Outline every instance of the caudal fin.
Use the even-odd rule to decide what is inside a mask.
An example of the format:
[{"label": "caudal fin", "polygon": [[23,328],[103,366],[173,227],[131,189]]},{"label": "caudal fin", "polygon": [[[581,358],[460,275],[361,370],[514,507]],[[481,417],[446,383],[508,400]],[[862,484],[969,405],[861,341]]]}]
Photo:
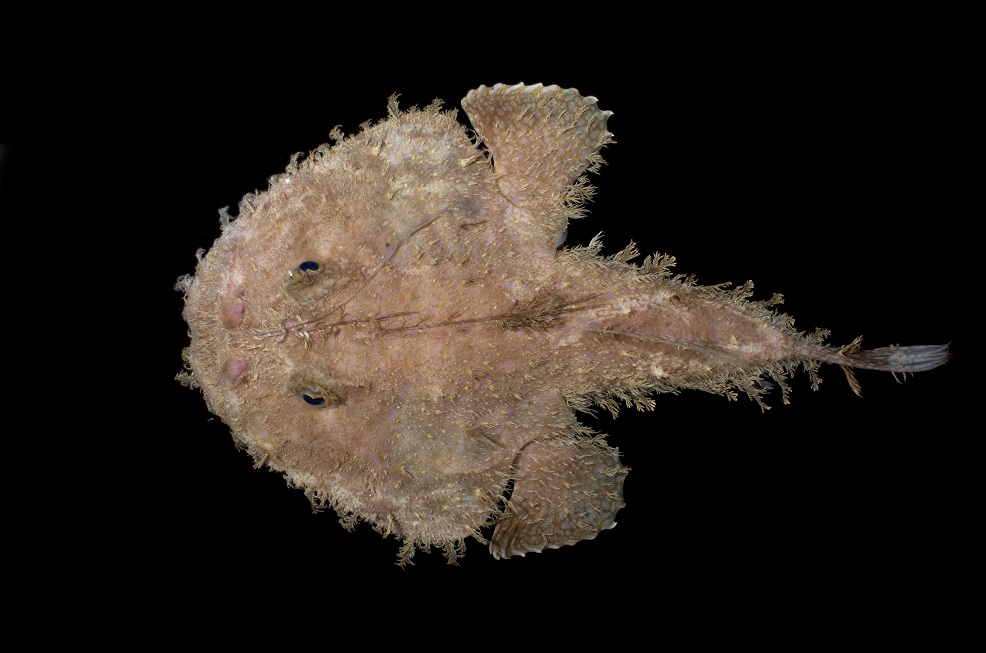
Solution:
[{"label": "caudal fin", "polygon": [[854,374],[852,368],[904,373],[927,371],[938,367],[950,359],[949,349],[950,343],[942,345],[912,346],[892,346],[865,350],[861,349],[862,336],[840,350],[832,362],[840,364],[854,393],[861,396],[861,387]]},{"label": "caudal fin", "polygon": [[865,350],[860,348],[862,337],[858,338],[840,350],[838,355],[846,361],[842,365],[855,368],[904,373],[926,371],[936,368],[948,361],[950,357],[949,350],[950,343],[942,345],[912,346],[892,346]]}]

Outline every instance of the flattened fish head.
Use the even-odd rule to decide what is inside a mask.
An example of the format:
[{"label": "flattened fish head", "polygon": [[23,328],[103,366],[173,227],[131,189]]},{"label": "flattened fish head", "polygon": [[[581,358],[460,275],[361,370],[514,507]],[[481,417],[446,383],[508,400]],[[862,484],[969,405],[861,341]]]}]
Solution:
[{"label": "flattened fish head", "polygon": [[[566,148],[531,168],[536,176],[526,180],[516,166],[522,157],[555,140],[544,124],[557,128],[541,99],[555,97],[556,107],[595,106],[574,92],[550,87],[496,87],[472,93],[469,102],[504,166],[494,173],[489,157],[454,116],[436,104],[423,110],[399,111],[392,98],[388,119],[290,165],[262,194],[245,196],[235,221],[223,216],[223,233],[182,286],[186,293],[185,317],[192,331],[184,382],[201,387],[211,409],[231,427],[235,439],[259,462],[283,472],[317,504],[333,506],[347,523],[363,520],[406,541],[403,557],[419,546],[442,546],[453,558],[464,540],[503,511],[503,498],[521,449],[536,437],[568,434],[576,423],[557,389],[513,379],[525,332],[503,334],[514,307],[526,301],[554,259],[556,241],[570,212],[565,192],[608,136],[603,112],[591,112],[594,145],[584,144],[587,129],[556,141]],[[562,116],[569,127],[583,125],[584,116]],[[504,140],[499,129],[509,124],[515,138]],[[510,119],[515,113],[524,127],[518,132]]]}]

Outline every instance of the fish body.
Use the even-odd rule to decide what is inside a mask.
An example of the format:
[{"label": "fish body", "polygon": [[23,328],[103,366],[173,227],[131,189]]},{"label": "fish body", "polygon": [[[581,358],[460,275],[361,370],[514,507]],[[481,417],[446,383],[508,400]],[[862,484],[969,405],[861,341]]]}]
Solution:
[{"label": "fish body", "polygon": [[948,360],[948,345],[862,349],[858,340],[841,347],[824,344],[826,332],[797,332],[790,317],[777,310],[781,297],[752,302],[752,286],[708,287],[674,271],[675,259],[659,253],[641,259],[634,245],[605,258],[598,238],[583,246],[564,246],[568,222],[583,217],[594,194],[585,173],[597,170],[612,136],[596,99],[556,86],[498,84],[473,90],[461,101],[472,131],[439,104],[403,111],[392,97],[386,118],[292,162],[262,193],[245,197],[234,220],[223,214],[223,233],[200,259],[194,274],[179,280],[190,337],[180,381],[203,392],[210,409],[229,426],[236,441],[261,465],[281,472],[319,508],[332,507],[347,528],[361,521],[403,542],[398,559],[406,564],[417,549],[440,548],[453,561],[462,555],[466,538],[488,539],[493,556],[502,558],[578,543],[614,526],[628,469],[604,437],[580,424],[577,413],[599,407],[653,409],[655,393],[694,389],[732,396],[745,394],[765,406],[763,396],[774,386],[788,402],[788,378],[800,366],[816,385],[821,364],[839,365],[857,392],[853,367],[904,374],[932,369]]}]

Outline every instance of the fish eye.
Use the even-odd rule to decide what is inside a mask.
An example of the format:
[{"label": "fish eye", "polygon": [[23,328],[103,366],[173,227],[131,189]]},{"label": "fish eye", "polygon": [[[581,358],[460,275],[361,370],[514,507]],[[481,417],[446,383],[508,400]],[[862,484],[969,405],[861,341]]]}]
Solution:
[{"label": "fish eye", "polygon": [[301,395],[303,400],[310,405],[315,406],[321,406],[325,404],[325,398],[321,396],[317,390],[313,390],[310,392],[302,392]]},{"label": "fish eye", "polygon": [[339,406],[345,403],[347,394],[343,385],[330,373],[314,368],[307,368],[295,372],[290,378],[288,384],[288,390],[311,406],[318,407],[330,407]]},{"label": "fish eye", "polygon": [[309,272],[317,272],[321,267],[319,263],[315,261],[308,260],[301,263],[298,267],[298,271],[302,273]]},{"label": "fish eye", "polygon": [[322,266],[319,262],[311,260],[307,260],[302,262],[293,269],[288,272],[288,281],[296,284],[303,283],[314,283],[317,279],[322,268]]},{"label": "fish eye", "polygon": [[338,266],[329,262],[310,259],[306,259],[287,271],[283,284],[286,293],[295,300],[302,303],[319,299],[327,294],[336,284],[340,276],[340,270]]}]

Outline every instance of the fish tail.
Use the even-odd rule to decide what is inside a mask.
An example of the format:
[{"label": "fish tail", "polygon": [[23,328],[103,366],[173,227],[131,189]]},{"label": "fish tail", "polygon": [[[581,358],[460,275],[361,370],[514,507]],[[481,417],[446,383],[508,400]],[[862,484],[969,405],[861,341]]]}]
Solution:
[{"label": "fish tail", "polygon": [[861,348],[862,337],[861,336],[838,351],[838,356],[841,360],[834,361],[846,367],[904,373],[926,371],[936,368],[948,361],[950,357],[949,350],[950,343],[939,345],[913,346],[892,346],[865,350]]},{"label": "fish tail", "polygon": [[892,346],[865,350],[861,349],[862,337],[860,336],[851,343],[826,357],[822,360],[840,365],[853,392],[861,397],[861,387],[852,368],[885,371],[903,374],[930,370],[941,366],[950,359],[949,348],[950,344],[918,346]]}]

